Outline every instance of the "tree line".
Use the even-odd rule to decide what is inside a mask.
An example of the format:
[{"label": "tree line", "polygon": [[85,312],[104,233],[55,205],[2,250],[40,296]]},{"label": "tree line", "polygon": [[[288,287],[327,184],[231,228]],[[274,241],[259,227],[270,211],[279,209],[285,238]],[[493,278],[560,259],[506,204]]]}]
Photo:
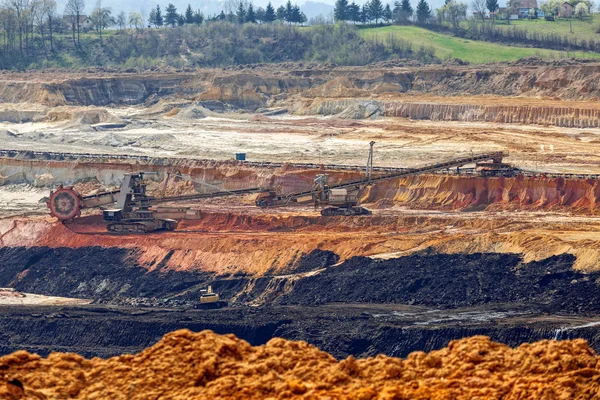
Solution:
[{"label": "tree line", "polygon": [[[261,7],[255,8],[252,2],[239,1],[236,9],[228,12],[222,11],[218,14],[206,18],[207,22],[224,21],[241,24],[248,23],[262,23],[285,22],[291,24],[303,24],[307,22],[307,17],[300,9],[297,4],[292,4],[291,0],[288,0],[286,4],[278,7],[276,11],[270,1],[265,8]],[[163,26],[182,26],[188,24],[193,24],[200,25],[205,19],[203,15],[200,11],[193,11],[189,4],[184,14],[178,14],[177,9],[173,4],[169,3],[165,10],[164,15],[159,4],[151,11],[148,20],[149,26],[153,26],[157,28]]]},{"label": "tree line", "polygon": [[336,0],[334,8],[334,21],[340,21],[367,24],[374,21],[376,25],[381,21],[387,23],[392,22],[400,24],[404,24],[408,23],[416,16],[416,22],[423,24],[430,20],[432,11],[426,0],[419,0],[415,12],[409,0],[395,0],[393,8],[388,3],[384,6],[381,0],[369,0],[361,6],[354,2],[350,3],[346,0]]}]

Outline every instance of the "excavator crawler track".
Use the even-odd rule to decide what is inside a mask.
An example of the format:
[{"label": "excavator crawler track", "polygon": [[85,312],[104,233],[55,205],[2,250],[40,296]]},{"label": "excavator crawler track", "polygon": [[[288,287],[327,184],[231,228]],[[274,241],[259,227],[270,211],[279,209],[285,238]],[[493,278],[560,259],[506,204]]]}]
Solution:
[{"label": "excavator crawler track", "polygon": [[120,233],[124,234],[129,233],[136,233],[141,234],[151,232],[157,229],[156,223],[152,221],[144,221],[142,222],[124,222],[112,223],[106,226],[108,231],[114,233]]}]

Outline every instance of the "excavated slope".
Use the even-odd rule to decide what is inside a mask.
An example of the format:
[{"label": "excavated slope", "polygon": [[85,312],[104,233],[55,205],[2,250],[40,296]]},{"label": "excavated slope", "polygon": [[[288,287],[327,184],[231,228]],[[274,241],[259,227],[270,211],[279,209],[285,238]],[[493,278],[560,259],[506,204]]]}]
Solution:
[{"label": "excavated slope", "polygon": [[565,209],[591,212],[595,212],[600,202],[600,181],[591,179],[572,179],[541,177],[529,178],[522,176],[510,178],[499,177],[494,178],[434,175],[421,175],[408,177],[378,184],[367,188],[363,194],[362,201],[368,203],[392,204],[409,206],[413,208],[460,209],[484,208],[501,209]]},{"label": "excavated slope", "polygon": [[199,100],[217,100],[249,107],[258,106],[276,98],[305,92],[307,98],[323,97],[330,98],[367,96],[374,94],[414,92],[441,95],[455,95],[459,94],[515,96],[545,96],[562,99],[577,100],[594,100],[600,98],[600,64],[585,64],[556,66],[550,65],[528,66],[504,64],[500,65],[464,67],[460,66],[400,67],[381,68],[376,66],[351,68],[314,69],[267,68],[249,71],[202,70],[194,73],[84,74],[73,73],[68,75],[52,74],[11,73],[3,75],[0,81],[0,102],[11,103],[30,102],[51,105],[83,105],[142,104],[150,95],[167,96],[172,95]]},{"label": "excavated slope", "polygon": [[[600,188],[598,180],[519,176],[515,178],[459,176],[433,174],[413,176],[385,181],[369,187],[362,194],[361,201],[375,208],[384,208],[396,205],[430,209],[468,209],[472,208],[568,210],[594,213],[600,203]],[[149,179],[163,180],[166,171],[176,172],[188,175],[192,180],[204,182],[210,185],[195,184],[189,181],[171,181],[166,195],[172,196],[214,190],[214,185],[228,190],[256,187],[274,187],[284,193],[310,190],[315,175],[321,172],[315,169],[306,170],[287,165],[280,168],[260,168],[232,162],[219,162],[199,160],[181,160],[177,164],[166,167],[158,164],[143,165],[145,171],[157,172],[159,175],[148,175]],[[40,186],[54,187],[59,184],[72,185],[81,182],[94,181],[101,185],[109,187],[118,185],[124,173],[139,171],[141,165],[133,163],[41,161],[37,160],[1,159],[0,164],[0,184],[20,184],[25,183]],[[327,171],[330,184],[360,179],[364,176],[358,171]],[[150,185],[155,189],[160,186],[157,182]],[[245,203],[252,203],[252,199],[246,199]]]},{"label": "excavated slope", "polygon": [[169,333],[157,344],[136,355],[123,355],[105,360],[97,358],[89,360],[73,353],[53,353],[44,358],[22,351],[0,358],[0,396],[4,399],[134,399],[160,398],[181,399],[199,398],[226,399],[306,398],[385,399],[448,399],[498,398],[511,399],[538,398],[550,399],[569,398],[590,399],[595,397],[600,389],[600,359],[584,340],[562,341],[544,341],[522,345],[514,349],[491,341],[488,337],[478,336],[451,342],[446,348],[429,353],[415,352],[403,359],[381,356],[358,360],[351,357],[339,362],[330,355],[304,342],[294,342],[274,338],[265,345],[254,347],[232,335],[221,336],[209,331],[194,333],[187,329]]},{"label": "excavated slope", "polygon": [[336,115],[343,118],[361,119],[376,116],[397,117],[424,120],[503,123],[549,125],[561,127],[582,128],[598,128],[600,121],[600,109],[594,104],[570,102],[552,102],[542,101],[538,99],[532,100],[527,104],[495,104],[494,99],[482,98],[479,103],[470,104],[465,99],[453,98],[411,99],[410,96],[403,100],[369,100],[369,96],[343,99],[331,98],[316,98],[309,103],[297,105],[294,110],[297,114],[312,115]]}]

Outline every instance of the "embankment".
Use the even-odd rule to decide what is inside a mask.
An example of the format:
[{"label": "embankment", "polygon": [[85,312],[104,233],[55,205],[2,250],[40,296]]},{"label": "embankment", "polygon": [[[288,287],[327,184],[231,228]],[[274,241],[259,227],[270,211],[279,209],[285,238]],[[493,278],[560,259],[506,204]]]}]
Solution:
[{"label": "embankment", "polygon": [[475,209],[564,210],[580,211],[588,213],[595,213],[600,203],[600,180],[593,180],[519,176],[507,178],[503,177],[481,177],[434,175],[420,175],[393,180],[369,187],[363,192],[362,199],[363,203],[375,203],[379,201],[383,204],[408,206],[413,208],[466,210]]},{"label": "embankment", "polygon": [[[359,68],[344,67],[323,69],[315,68],[308,69],[284,67],[277,69],[268,68],[236,71],[202,70],[190,73],[85,74],[26,74],[10,73],[0,78],[0,103],[20,103],[41,104],[54,107],[64,105],[81,106],[132,105],[150,104],[160,98],[178,99],[193,102],[219,102],[235,108],[254,110],[267,106],[284,106],[294,112],[306,114],[338,114],[346,118],[364,118],[376,113],[384,115],[423,119],[520,123],[578,127],[597,127],[599,108],[592,103],[565,102],[564,100],[594,101],[600,97],[600,88],[597,83],[600,72],[599,64],[557,65],[542,63],[536,67],[508,64],[497,66],[429,66],[425,67]],[[456,96],[490,96],[480,99],[454,97],[445,102],[443,98],[431,101],[410,98],[415,95]],[[519,97],[520,101],[509,106],[495,96]],[[366,114],[362,104],[372,100],[381,100],[368,107]],[[539,103],[533,107],[527,97]]]},{"label": "embankment", "polygon": [[538,125],[577,128],[598,128],[600,121],[600,109],[591,104],[566,103],[545,105],[543,101],[537,101],[538,105],[519,104],[515,105],[499,104],[485,104],[490,99],[481,99],[479,103],[467,101],[459,98],[446,99],[440,98],[427,101],[411,100],[409,96],[406,100],[371,100],[367,98],[341,99],[328,99],[318,98],[296,110],[297,114],[308,115],[333,115],[344,118],[361,119],[378,116],[408,118],[418,120],[445,121],[480,122]]}]

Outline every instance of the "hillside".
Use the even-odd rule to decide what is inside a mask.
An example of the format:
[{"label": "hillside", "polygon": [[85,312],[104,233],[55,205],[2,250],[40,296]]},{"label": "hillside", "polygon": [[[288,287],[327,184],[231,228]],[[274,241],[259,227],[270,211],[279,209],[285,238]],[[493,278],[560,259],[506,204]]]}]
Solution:
[{"label": "hillside", "polygon": [[487,63],[507,61],[513,61],[523,58],[533,56],[546,59],[573,58],[585,59],[594,58],[600,58],[600,54],[588,52],[572,52],[568,53],[560,51],[504,45],[502,44],[470,40],[435,32],[415,26],[387,26],[383,27],[361,29],[359,33],[363,38],[380,43],[389,44],[393,40],[402,40],[410,42],[416,48],[423,46],[434,51],[435,55],[440,59],[457,58],[472,63]]},{"label": "hillside", "polygon": [[525,19],[515,21],[511,21],[510,25],[500,23],[495,25],[502,29],[521,29],[526,30],[529,34],[534,32],[538,34],[549,34],[567,36],[581,40],[600,40],[600,35],[596,32],[600,27],[600,16],[596,15],[592,15],[585,19],[581,20],[574,18],[571,22],[567,19],[557,19],[554,21],[547,21],[544,19],[529,20]]},{"label": "hillside", "polygon": [[301,61],[306,62],[326,62],[341,65],[364,65],[374,62],[400,58],[417,60],[424,63],[438,62],[432,54],[405,43],[394,46],[386,46],[363,39],[354,27],[349,25],[322,25],[306,28],[280,24],[246,24],[242,25],[225,22],[211,22],[199,26],[193,25],[171,28],[112,31],[100,41],[99,37],[90,33],[82,35],[80,49],[75,49],[70,34],[57,35],[54,39],[54,52],[47,52],[44,41],[36,35],[25,50],[0,48],[0,69],[38,69],[48,67],[72,68],[94,66],[107,66],[148,69],[159,66],[171,66],[176,68],[225,67],[234,65]]}]

